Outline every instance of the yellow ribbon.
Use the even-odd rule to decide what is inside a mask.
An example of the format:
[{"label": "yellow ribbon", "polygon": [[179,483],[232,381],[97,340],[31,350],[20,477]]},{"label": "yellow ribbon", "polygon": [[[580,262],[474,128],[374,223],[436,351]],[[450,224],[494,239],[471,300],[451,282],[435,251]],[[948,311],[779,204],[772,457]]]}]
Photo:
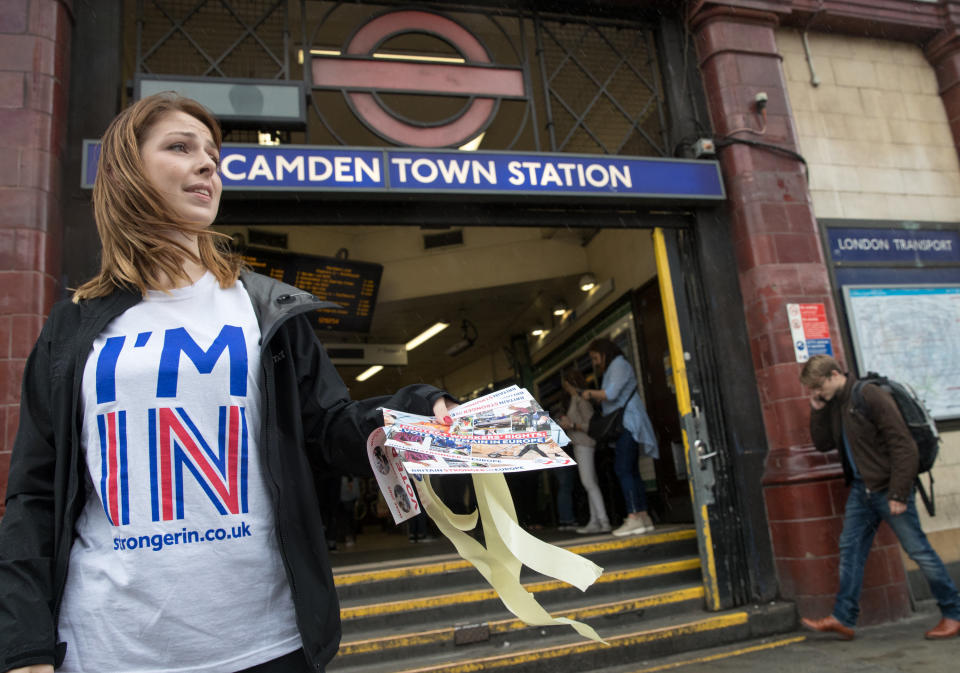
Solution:
[{"label": "yellow ribbon", "polygon": [[[440,530],[454,545],[461,557],[471,563],[494,589],[507,609],[525,623],[536,626],[569,625],[582,636],[606,644],[591,626],[576,620],[552,617],[520,583],[520,570],[524,564],[542,574],[575,586],[584,592],[604,571],[593,562],[569,551],[544,542],[527,533],[518,523],[514,506],[504,477],[501,473],[472,474],[479,509],[467,515],[454,514],[442,502],[433,490],[427,475],[418,486],[421,504]],[[479,515],[483,530],[486,548],[465,532],[474,529]]]}]

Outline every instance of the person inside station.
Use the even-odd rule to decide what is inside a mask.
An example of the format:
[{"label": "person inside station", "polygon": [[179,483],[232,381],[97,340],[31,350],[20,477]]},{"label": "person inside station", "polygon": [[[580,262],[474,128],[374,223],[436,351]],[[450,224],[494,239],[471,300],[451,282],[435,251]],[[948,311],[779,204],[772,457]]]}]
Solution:
[{"label": "person inside station", "polygon": [[625,409],[623,416],[623,430],[614,443],[614,458],[615,470],[626,506],[627,516],[622,525],[613,531],[614,536],[623,536],[646,533],[654,530],[655,526],[647,510],[646,488],[638,468],[639,448],[643,447],[644,454],[655,459],[659,457],[659,450],[654,431],[643,404],[634,370],[618,346],[609,339],[601,336],[588,345],[588,352],[598,377],[602,383],[600,389],[586,389],[581,392],[582,399],[592,402],[599,402],[604,416],[621,408]]}]

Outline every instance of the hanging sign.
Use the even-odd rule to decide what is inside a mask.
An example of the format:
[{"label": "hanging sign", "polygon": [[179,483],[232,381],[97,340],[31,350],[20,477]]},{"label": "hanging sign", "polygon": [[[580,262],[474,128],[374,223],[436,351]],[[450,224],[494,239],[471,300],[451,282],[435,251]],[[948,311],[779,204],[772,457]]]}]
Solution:
[{"label": "hanging sign", "polygon": [[811,356],[821,354],[833,356],[832,342],[830,337],[826,314],[825,305],[821,303],[811,303],[809,304],[787,304],[787,313],[797,362],[806,362]]},{"label": "hanging sign", "polygon": [[[551,153],[432,151],[306,146],[272,146],[223,144],[220,171],[224,191],[274,191],[360,193],[482,194],[506,196],[543,196],[612,197],[666,201],[724,200],[725,195],[718,162],[611,155],[574,155]],[[88,189],[94,184],[100,152],[99,141],[85,140],[81,184]]]}]

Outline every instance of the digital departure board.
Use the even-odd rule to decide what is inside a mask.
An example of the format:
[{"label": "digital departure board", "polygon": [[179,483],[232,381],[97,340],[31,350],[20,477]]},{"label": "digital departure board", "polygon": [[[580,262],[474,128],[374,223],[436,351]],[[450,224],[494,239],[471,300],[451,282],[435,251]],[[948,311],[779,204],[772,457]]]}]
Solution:
[{"label": "digital departure board", "polygon": [[248,247],[241,251],[242,258],[254,271],[287,283],[315,295],[322,300],[334,302],[338,307],[317,311],[312,319],[317,328],[334,331],[369,332],[383,268],[380,264],[329,257],[289,253]]}]

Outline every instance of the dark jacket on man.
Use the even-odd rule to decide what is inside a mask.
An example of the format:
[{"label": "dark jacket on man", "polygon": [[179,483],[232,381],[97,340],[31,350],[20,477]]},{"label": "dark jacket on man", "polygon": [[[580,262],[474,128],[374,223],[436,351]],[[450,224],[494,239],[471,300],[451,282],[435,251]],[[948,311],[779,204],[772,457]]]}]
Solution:
[{"label": "dark jacket on man", "polygon": [[844,473],[848,484],[853,480],[853,474],[843,443],[844,430],[856,466],[867,489],[874,491],[887,490],[889,499],[905,502],[909,499],[918,469],[918,449],[891,394],[874,384],[866,384],[861,388],[864,404],[863,413],[853,408],[852,391],[856,379],[849,375],[845,385],[821,410],[812,410],[810,422],[812,439],[816,448],[823,452],[837,450],[841,456]]},{"label": "dark jacket on man", "polygon": [[[364,445],[368,434],[382,424],[381,406],[428,415],[444,391],[425,385],[406,386],[393,396],[354,402],[314,333],[305,313],[325,306],[315,296],[258,274],[241,275],[260,324],[263,386],[260,458],[275,512],[280,551],[290,585],[304,650],[314,669],[321,670],[337,651],[340,635],[339,609],[314,488],[311,463],[331,465],[355,475],[370,472]],[[84,367],[94,339],[108,323],[141,300],[139,293],[118,290],[111,295],[78,303],[62,302],[55,306],[26,364],[20,407],[20,421],[12,455],[6,497],[6,512],[0,525],[0,671],[35,664],[61,664],[68,644],[57,642],[57,622],[76,521],[85,501],[84,459],[80,446],[80,391]],[[321,455],[308,455],[306,437],[311,450]]]}]

